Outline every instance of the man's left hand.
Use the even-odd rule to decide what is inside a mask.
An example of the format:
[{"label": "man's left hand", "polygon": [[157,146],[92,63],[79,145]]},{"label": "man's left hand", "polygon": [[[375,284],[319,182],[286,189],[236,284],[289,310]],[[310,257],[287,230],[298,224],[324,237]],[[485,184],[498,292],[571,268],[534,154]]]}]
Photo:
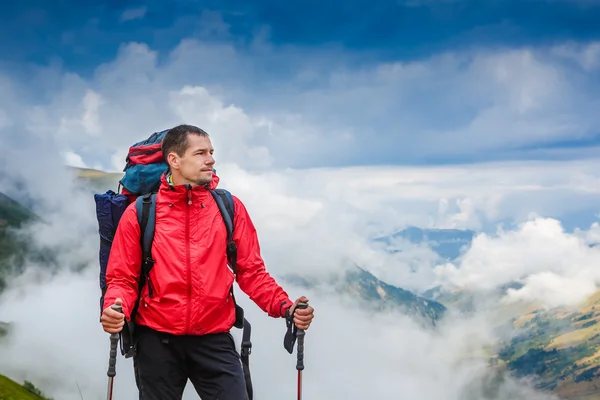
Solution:
[{"label": "man's left hand", "polygon": [[308,300],[304,295],[296,300],[290,309],[290,315],[294,314],[294,322],[295,326],[299,329],[306,330],[308,329],[314,317],[314,308],[309,305],[307,308],[302,309],[298,309],[294,312],[296,308],[297,304],[301,302],[308,303]]}]

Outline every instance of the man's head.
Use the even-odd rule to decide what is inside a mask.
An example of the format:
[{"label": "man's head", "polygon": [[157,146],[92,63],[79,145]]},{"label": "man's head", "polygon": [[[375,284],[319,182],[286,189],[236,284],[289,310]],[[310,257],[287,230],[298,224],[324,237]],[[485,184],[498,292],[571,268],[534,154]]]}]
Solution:
[{"label": "man's head", "polygon": [[171,171],[174,184],[178,184],[205,185],[212,181],[212,171],[215,161],[212,156],[214,151],[208,134],[200,128],[189,125],[179,125],[169,130],[165,136],[162,143],[162,150],[164,158],[168,165]]}]

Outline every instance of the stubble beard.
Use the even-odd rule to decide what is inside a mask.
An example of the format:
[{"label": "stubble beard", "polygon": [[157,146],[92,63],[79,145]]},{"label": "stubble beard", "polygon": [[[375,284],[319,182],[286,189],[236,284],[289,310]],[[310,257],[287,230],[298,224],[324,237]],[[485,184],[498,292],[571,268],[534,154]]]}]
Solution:
[{"label": "stubble beard", "polygon": [[199,186],[204,186],[211,183],[212,181],[212,171],[210,177],[203,178],[199,178],[196,183]]},{"label": "stubble beard", "polygon": [[204,186],[210,183],[211,183],[212,179],[208,179],[204,178],[199,180],[195,183],[199,186]]}]

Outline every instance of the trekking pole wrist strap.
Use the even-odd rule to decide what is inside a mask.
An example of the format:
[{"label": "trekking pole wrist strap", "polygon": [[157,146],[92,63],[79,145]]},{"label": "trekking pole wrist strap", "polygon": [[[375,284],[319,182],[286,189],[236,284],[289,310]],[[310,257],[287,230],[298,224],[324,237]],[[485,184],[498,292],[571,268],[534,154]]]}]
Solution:
[{"label": "trekking pole wrist strap", "polygon": [[286,333],[284,337],[284,348],[292,355],[295,344],[298,329],[293,321],[295,312],[297,308],[294,308],[294,311],[290,313],[291,306],[286,309],[285,314],[286,327],[287,327]]}]

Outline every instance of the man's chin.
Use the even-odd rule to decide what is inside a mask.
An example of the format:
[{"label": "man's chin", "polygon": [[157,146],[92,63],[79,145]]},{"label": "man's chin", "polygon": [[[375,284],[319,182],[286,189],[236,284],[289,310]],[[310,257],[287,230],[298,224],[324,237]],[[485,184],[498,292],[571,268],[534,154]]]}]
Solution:
[{"label": "man's chin", "polygon": [[207,185],[208,184],[212,182],[212,173],[210,177],[203,177],[197,180],[197,184],[201,186]]}]

